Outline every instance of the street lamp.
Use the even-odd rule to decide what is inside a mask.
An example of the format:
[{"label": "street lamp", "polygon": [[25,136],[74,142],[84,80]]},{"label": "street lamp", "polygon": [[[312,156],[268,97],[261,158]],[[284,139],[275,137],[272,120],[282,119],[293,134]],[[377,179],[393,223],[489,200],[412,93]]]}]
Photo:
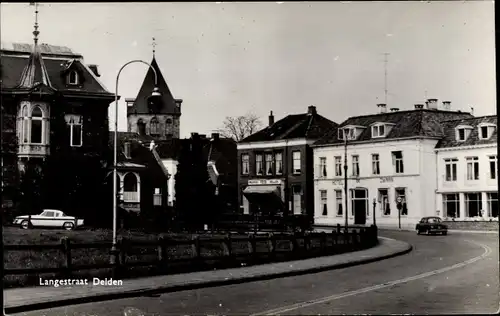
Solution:
[{"label": "street lamp", "polygon": [[373,198],[373,225],[376,226],[376,208],[377,202],[376,198]]},{"label": "street lamp", "polygon": [[345,143],[344,146],[344,181],[345,201],[345,230],[347,233],[348,229],[348,179],[347,174],[348,170],[347,161],[347,143],[349,134],[347,133],[346,129],[343,129],[343,134]]},{"label": "street lamp", "polygon": [[115,95],[115,119],[114,142],[114,152],[113,175],[113,232],[111,254],[110,263],[115,265],[116,261],[117,249],[116,245],[117,241],[117,200],[118,196],[117,191],[117,157],[118,123],[118,88],[119,78],[122,71],[127,65],[134,63],[142,63],[146,65],[153,70],[154,75],[155,79],[155,86],[152,92],[151,97],[157,97],[161,96],[161,94],[158,87],[157,88],[158,80],[156,70],[152,66],[152,65],[144,61],[140,60],[132,60],[123,65],[120,69],[118,73],[116,78]]}]

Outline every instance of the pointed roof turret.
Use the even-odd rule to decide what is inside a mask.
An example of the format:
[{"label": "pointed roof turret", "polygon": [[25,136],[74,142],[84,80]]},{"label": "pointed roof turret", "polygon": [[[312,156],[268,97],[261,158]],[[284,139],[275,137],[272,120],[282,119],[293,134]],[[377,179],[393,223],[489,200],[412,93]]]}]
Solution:
[{"label": "pointed roof turret", "polygon": [[21,88],[30,89],[42,84],[53,89],[49,77],[47,70],[44,64],[42,56],[38,46],[38,36],[40,32],[38,30],[38,3],[35,3],[35,21],[33,34],[34,36],[34,42],[33,49],[28,60],[28,62],[23,71],[20,79],[18,87]]},{"label": "pointed roof turret", "polygon": [[[180,107],[177,105],[176,100],[173,96],[165,80],[154,56],[150,64],[155,70],[157,74],[157,86],[161,95],[160,102],[157,109],[155,110],[155,114],[180,114]],[[151,113],[148,105],[148,101],[155,86],[155,79],[153,70],[149,68],[142,85],[134,102],[133,105],[127,108],[129,114],[147,114]]]}]

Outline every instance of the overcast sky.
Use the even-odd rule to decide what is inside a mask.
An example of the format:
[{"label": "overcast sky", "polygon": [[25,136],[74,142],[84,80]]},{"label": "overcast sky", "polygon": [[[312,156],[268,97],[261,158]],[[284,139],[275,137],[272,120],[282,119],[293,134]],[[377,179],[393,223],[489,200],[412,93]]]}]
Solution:
[{"label": "overcast sky", "polygon": [[[150,63],[152,56],[151,37],[157,38],[156,58],[174,97],[184,99],[181,120],[181,137],[188,136],[192,132],[209,133],[221,126],[225,116],[236,116],[251,112],[260,116],[264,124],[271,109],[277,120],[289,114],[306,112],[308,105],[315,105],[319,113],[338,123],[351,116],[376,112],[376,104],[384,102],[384,52],[388,52],[388,106],[409,109],[416,103],[423,103],[426,97],[452,101],[452,108],[466,110],[473,106],[475,115],[496,114],[495,54],[494,37],[494,5],[492,1],[450,1],[446,2],[364,2],[346,3],[334,2],[250,3],[81,3],[41,4],[39,16],[40,42],[49,44],[67,46],[83,55],[86,63],[98,64],[105,85],[112,93],[117,72],[124,63],[134,59],[142,59]],[[26,4],[9,4],[1,3],[1,41],[31,43],[35,8]],[[132,64],[120,76],[119,94],[124,98],[135,97],[147,70],[143,64]],[[119,130],[126,130],[126,107],[120,103],[119,116]],[[110,106],[110,122],[114,117],[114,106]]]}]

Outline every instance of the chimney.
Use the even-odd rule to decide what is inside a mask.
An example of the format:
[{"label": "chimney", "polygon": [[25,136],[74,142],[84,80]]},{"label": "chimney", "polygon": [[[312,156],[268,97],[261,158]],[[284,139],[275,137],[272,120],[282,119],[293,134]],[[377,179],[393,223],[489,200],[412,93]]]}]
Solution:
[{"label": "chimney", "polygon": [[100,75],[98,71],[98,66],[94,64],[91,64],[87,65],[89,69],[93,72],[96,77],[100,77]]},{"label": "chimney", "polygon": [[428,109],[437,110],[437,103],[438,99],[428,99],[427,102],[427,107]]},{"label": "chimney", "polygon": [[421,109],[425,108],[424,107],[424,105],[422,104],[415,104],[414,107],[416,110]]},{"label": "chimney", "polygon": [[308,107],[308,115],[313,115],[317,114],[316,107],[312,105]]},{"label": "chimney", "polygon": [[391,112],[395,112],[399,111],[399,108],[391,108],[390,110]]},{"label": "chimney", "polygon": [[212,138],[214,141],[218,141],[220,136],[219,133],[212,133]]},{"label": "chimney", "polygon": [[443,101],[442,104],[444,110],[450,110],[451,108],[451,101]]},{"label": "chimney", "polygon": [[387,111],[387,105],[385,104],[377,104],[378,110],[379,108],[379,113],[386,113]]},{"label": "chimney", "polygon": [[269,120],[269,126],[272,126],[274,123],[274,118],[273,113],[274,112],[270,111]]}]

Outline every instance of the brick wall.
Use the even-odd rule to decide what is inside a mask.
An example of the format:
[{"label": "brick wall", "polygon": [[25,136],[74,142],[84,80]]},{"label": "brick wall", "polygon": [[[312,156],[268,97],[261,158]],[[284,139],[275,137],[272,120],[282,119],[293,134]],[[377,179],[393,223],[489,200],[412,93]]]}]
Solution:
[{"label": "brick wall", "polygon": [[443,221],[444,224],[448,225],[448,229],[453,230],[483,230],[490,231],[499,230],[499,222],[497,221]]}]

